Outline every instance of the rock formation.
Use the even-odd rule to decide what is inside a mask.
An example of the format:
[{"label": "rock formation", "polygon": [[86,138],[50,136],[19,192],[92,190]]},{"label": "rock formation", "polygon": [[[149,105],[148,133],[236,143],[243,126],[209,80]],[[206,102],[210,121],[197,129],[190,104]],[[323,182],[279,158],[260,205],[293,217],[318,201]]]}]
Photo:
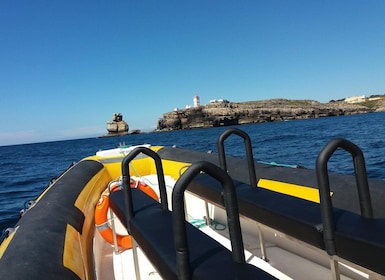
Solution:
[{"label": "rock formation", "polygon": [[128,129],[129,129],[128,125],[123,119],[123,118],[122,114],[118,113],[115,113],[112,118],[112,121],[108,121],[107,124],[107,128],[108,134],[105,136],[114,136],[127,135],[128,133]]},{"label": "rock formation", "polygon": [[270,100],[237,103],[233,102],[219,102],[197,107],[193,107],[181,110],[176,110],[172,112],[166,113],[158,121],[157,131],[186,129],[229,125],[280,121],[299,119],[304,119],[355,114],[373,112],[375,109],[356,104],[350,104],[342,101],[325,103],[309,100],[270,99]]}]

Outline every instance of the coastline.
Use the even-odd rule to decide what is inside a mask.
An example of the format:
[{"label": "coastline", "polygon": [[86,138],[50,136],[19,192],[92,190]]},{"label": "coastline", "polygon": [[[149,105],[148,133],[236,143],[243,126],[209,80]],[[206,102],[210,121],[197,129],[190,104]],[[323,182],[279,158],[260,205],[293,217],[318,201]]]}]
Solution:
[{"label": "coastline", "polygon": [[242,102],[219,102],[182,109],[178,109],[164,114],[158,121],[156,132],[164,131],[190,129],[243,124],[269,122],[316,118],[334,116],[349,115],[385,111],[385,99],[382,98],[375,102],[357,103],[349,103],[342,101],[333,101],[326,103],[322,103],[312,100],[303,100],[273,99],[260,101]]}]

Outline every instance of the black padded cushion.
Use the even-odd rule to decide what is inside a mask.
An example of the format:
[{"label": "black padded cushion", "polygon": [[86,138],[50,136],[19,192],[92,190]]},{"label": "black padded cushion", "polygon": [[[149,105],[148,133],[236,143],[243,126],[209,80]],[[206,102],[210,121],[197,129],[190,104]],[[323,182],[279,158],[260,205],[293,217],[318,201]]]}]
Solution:
[{"label": "black padded cushion", "polygon": [[[277,279],[254,266],[247,264],[238,264],[233,262],[231,252],[219,243],[201,231],[190,224],[186,222],[187,230],[187,234],[192,274],[192,279],[249,279]],[[130,221],[130,232],[146,255],[153,264],[164,279],[177,279],[176,254],[174,244],[172,217],[172,213],[168,211],[159,211],[155,208],[150,208],[137,214]]]},{"label": "black padded cushion", "polygon": [[239,210],[241,214],[298,239],[319,248],[324,249],[323,234],[323,230],[319,204],[298,198],[283,194],[260,188],[253,188],[249,187],[241,189],[237,193],[239,200]]},{"label": "black padded cushion", "polygon": [[[125,210],[125,206],[124,191],[120,190],[115,192],[110,193],[109,198],[109,205],[111,209],[115,214],[123,225],[127,228],[127,220]],[[146,194],[142,191],[136,188],[132,188],[131,190],[133,198],[133,203],[134,213],[138,213],[147,209],[151,207],[158,206],[159,202],[155,200]]]},{"label": "black padded cushion", "polygon": [[[319,248],[324,249],[323,234],[323,230],[319,204],[295,197],[283,194],[257,187],[251,187],[250,185],[234,180],[234,183],[238,199],[239,210],[240,214],[305,242]],[[223,205],[222,198],[222,189],[219,183],[205,174],[199,174],[188,187],[188,190],[212,202]]]},{"label": "black padded cushion", "polygon": [[334,215],[336,224],[335,240],[337,255],[345,259],[374,271],[383,275],[385,275],[385,264],[384,260],[385,252],[385,219],[367,219],[351,212],[344,211],[341,215]]}]

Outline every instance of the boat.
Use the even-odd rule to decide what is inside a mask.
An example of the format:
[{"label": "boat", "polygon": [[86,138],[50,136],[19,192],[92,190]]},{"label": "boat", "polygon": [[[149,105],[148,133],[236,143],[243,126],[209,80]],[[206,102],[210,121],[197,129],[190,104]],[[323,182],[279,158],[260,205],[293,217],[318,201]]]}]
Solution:
[{"label": "boat", "polygon": [[[359,147],[347,140],[339,138],[331,139],[318,156],[314,170],[283,165],[263,163],[254,160],[250,137],[240,129],[231,127],[218,137],[218,153],[206,153],[175,147],[155,146],[148,144],[122,147],[99,151],[73,165],[52,183],[32,202],[12,229],[8,229],[0,241],[0,279],[210,279],[214,277],[224,279],[385,279],[385,265],[383,258],[385,251],[385,181],[367,178],[364,157]],[[342,150],[352,157],[353,176],[328,172],[328,162],[336,150]],[[226,156],[226,145],[228,137],[242,137],[245,144],[245,158]]]}]

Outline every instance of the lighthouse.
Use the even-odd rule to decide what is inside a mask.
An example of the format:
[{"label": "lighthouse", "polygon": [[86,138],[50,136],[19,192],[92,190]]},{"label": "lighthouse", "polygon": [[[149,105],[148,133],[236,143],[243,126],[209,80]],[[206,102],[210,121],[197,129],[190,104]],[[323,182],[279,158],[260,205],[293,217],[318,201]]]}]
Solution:
[{"label": "lighthouse", "polygon": [[193,99],[193,106],[195,107],[199,107],[200,105],[200,97],[197,95],[195,95]]}]

